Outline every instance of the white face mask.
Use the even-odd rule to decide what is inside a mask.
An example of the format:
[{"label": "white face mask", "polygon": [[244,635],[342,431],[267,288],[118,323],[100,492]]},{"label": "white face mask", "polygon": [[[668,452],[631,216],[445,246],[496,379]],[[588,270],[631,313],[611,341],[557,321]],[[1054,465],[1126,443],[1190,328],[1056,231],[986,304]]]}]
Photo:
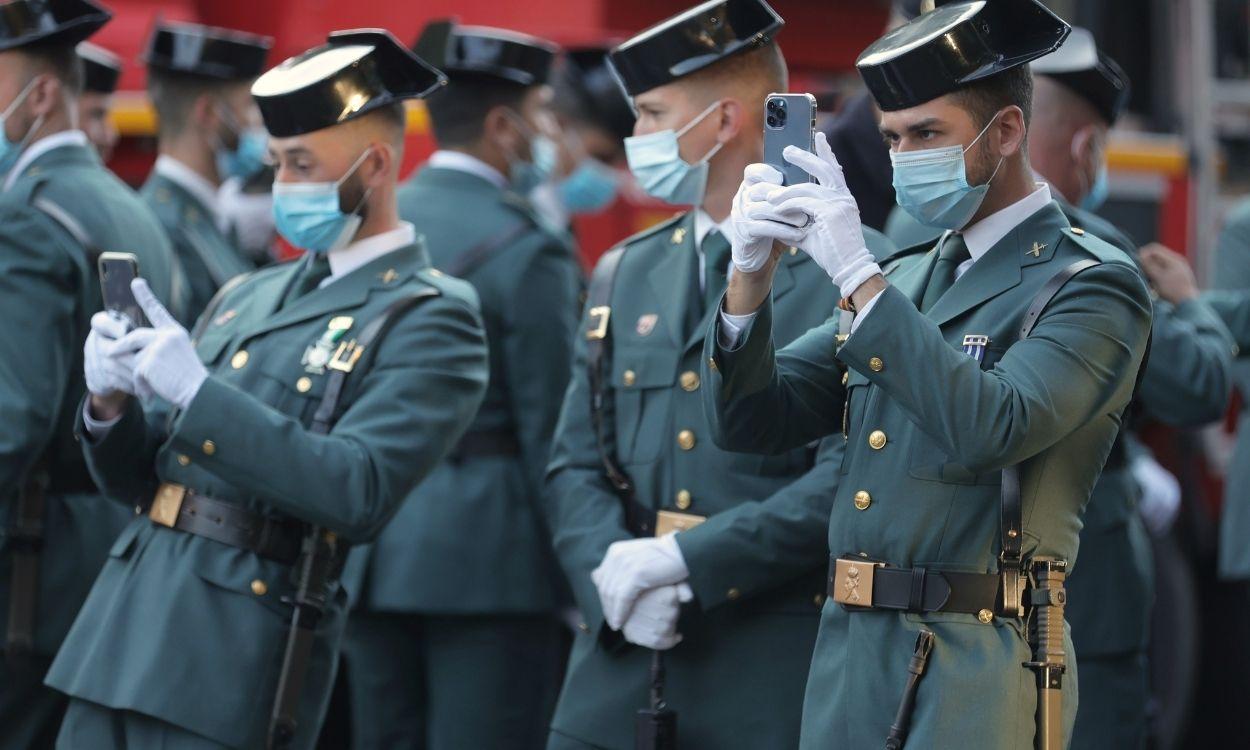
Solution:
[{"label": "white face mask", "polygon": [[685,162],[680,156],[679,139],[722,105],[719,99],[679,130],[668,129],[645,135],[626,138],[624,144],[630,169],[645,192],[660,200],[677,205],[697,205],[701,203],[706,189],[709,161],[722,147],[724,143],[718,143],[694,165]]}]

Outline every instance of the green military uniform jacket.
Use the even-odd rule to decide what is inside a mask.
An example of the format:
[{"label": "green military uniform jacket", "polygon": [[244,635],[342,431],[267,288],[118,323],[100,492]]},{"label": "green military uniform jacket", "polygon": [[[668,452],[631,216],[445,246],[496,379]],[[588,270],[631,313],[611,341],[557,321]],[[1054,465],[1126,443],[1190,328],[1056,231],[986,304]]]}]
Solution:
[{"label": "green military uniform jacket", "polygon": [[578,319],[581,269],[569,239],[543,230],[523,200],[476,175],[445,168],[425,167],[399,193],[400,214],[425,236],[434,266],[453,274],[466,255],[489,245],[492,249],[462,275],[477,289],[490,348],[490,386],[462,446],[436,468],[404,504],[373,546],[356,550],[346,580],[358,579],[363,609],[443,614],[552,612],[566,596],[542,517],[542,480],[571,362],[571,348]]},{"label": "green military uniform jacket", "polygon": [[[97,441],[82,437],[91,471],[109,495],[132,506],[147,506],[159,481],[176,483],[216,499],[322,526],[355,544],[375,537],[413,486],[437,464],[471,420],[486,384],[486,351],[474,292],[466,285],[433,272],[419,243],[390,253],[277,309],[304,264],[298,261],[259,271],[225,294],[211,319],[203,319],[197,350],[211,373],[187,410],[168,415],[132,401],[120,421]],[[294,576],[290,567],[247,551],[155,524],[141,514],[123,531],[49,673],[48,684],[80,700],[148,715],[234,748],[263,747],[287,635]],[[337,330],[358,331],[390,305],[415,293],[432,295],[394,321],[387,335],[362,357],[342,396],[339,418],[327,436],[307,429],[330,375],[323,359],[306,356]],[[318,630],[303,696],[296,748],[311,748],[328,698],[346,611],[346,596],[334,582]]]},{"label": "green military uniform jacket", "polygon": [[[922,246],[903,251],[887,266],[889,286],[840,349],[831,326],[817,328],[774,356],[772,328],[786,318],[767,301],[735,349],[720,348],[715,327],[708,332],[705,400],[720,446],[769,455],[832,434],[846,434],[846,447],[829,526],[829,550],[836,555],[861,553],[899,567],[982,573],[998,571],[1001,468],[1020,466],[1024,554],[1075,559],[1083,509],[1117,433],[1150,332],[1150,298],[1131,259],[1093,236],[1072,230],[1057,205],[1050,204],[1026,219],[991,248],[924,315],[917,311],[938,255]],[[849,611],[829,600],[824,607],[804,706],[802,748],[862,748],[882,745],[898,707],[918,630],[928,627],[937,637],[918,696],[908,744],[918,747],[1034,748],[1035,674],[1021,666],[1032,654],[1019,620],[945,612]],[[1043,285],[1071,262],[1093,258],[1102,262],[1072,279],[1050,304],[1027,340],[1016,341],[1025,311]],[[1064,705],[1068,728],[1076,712],[1076,672],[1070,659]],[[990,337],[981,361],[961,350],[966,334]],[[840,376],[839,361],[850,370],[845,383]]]},{"label": "green military uniform jacket", "polygon": [[212,208],[206,206],[188,190],[158,171],[153,171],[139,193],[157,216],[168,235],[185,273],[188,290],[182,309],[171,310],[179,320],[188,326],[196,320],[220,287],[236,276],[255,270],[255,266],[216,225]]},{"label": "green military uniform jacket", "polygon": [[1242,396],[1242,411],[1238,418],[1236,443],[1226,476],[1218,552],[1218,570],[1221,577],[1228,580],[1250,580],[1250,545],[1245,544],[1250,535],[1250,418],[1250,358],[1244,355],[1250,351],[1250,200],[1238,205],[1228,218],[1218,241],[1215,271],[1213,279],[1215,290],[1204,294],[1202,299],[1213,307],[1231,331],[1238,349],[1233,369],[1235,384]]},{"label": "green military uniform jacket", "polygon": [[[666,655],[668,703],[679,713],[679,744],[699,748],[793,748],[797,740],[800,703],[823,594],[825,555],[824,527],[836,478],[836,444],[815,460],[816,446],[798,445],[765,457],[727,453],[713,444],[700,399],[703,332],[717,312],[714,304],[696,320],[687,318],[696,272],[695,215],[687,213],[628,240],[613,287],[609,325],[614,351],[605,368],[610,409],[604,412],[608,447],[634,482],[639,503],[649,508],[708,516],[706,523],[677,535],[696,599],[678,627],[685,639]],[[570,581],[584,623],[575,639],[565,684],[552,724],[555,734],[602,748],[633,748],[633,714],[648,704],[650,652],[627,644],[606,628],[592,574],[612,542],[630,538],[620,501],[605,477],[591,418],[585,335],[599,320],[587,315],[577,339],[572,377],[557,430],[549,473],[548,514],[557,553]],[[804,254],[795,252],[782,255],[772,296],[780,310],[776,338],[787,342],[836,314],[837,293],[825,274]],[[888,242],[871,232],[872,246],[888,254]]]},{"label": "green military uniform jacket", "polygon": [[4,426],[0,452],[0,637],[7,628],[11,568],[7,532],[11,525],[18,490],[42,455],[50,482],[46,506],[35,629],[35,652],[48,657],[55,653],[105,559],[108,548],[127,520],[125,510],[100,498],[72,434],[75,410],[85,391],[82,352],[92,315],[103,308],[97,269],[87,250],[60,224],[33,204],[37,199],[47,199],[71,216],[98,251],[134,252],[156,295],[169,303],[176,266],[169,244],[155,218],[135,194],[102,165],[94,150],[86,143],[61,145],[39,155],[0,198],[0,315],[0,421]]}]

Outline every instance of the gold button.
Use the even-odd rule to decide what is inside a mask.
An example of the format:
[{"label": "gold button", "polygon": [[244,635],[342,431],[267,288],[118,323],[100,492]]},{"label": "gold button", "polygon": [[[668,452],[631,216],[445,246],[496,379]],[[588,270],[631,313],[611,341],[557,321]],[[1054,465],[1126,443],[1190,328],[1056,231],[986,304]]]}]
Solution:
[{"label": "gold button", "polygon": [[871,505],[872,501],[871,495],[866,491],[860,490],[854,496],[854,505],[857,509],[862,511],[867,509]]},{"label": "gold button", "polygon": [[249,359],[249,353],[245,350],[240,350],[231,358],[231,366],[237,370],[243,368],[247,363]]},{"label": "gold button", "polygon": [[708,362],[709,368],[714,372],[718,372],[718,366],[714,358],[709,357]]},{"label": "gold button", "polygon": [[685,371],[680,377],[680,384],[683,389],[688,392],[693,392],[699,389],[700,383],[700,379],[697,373],[693,371]]},{"label": "gold button", "polygon": [[1085,230],[1081,228],[1073,227],[1071,230],[1074,235],[1082,236],[1085,234]]},{"label": "gold button", "polygon": [[823,594],[817,593],[813,599],[813,602],[818,608],[823,606],[825,600],[825,596]]},{"label": "gold button", "polygon": [[681,510],[686,510],[692,505],[692,497],[690,491],[682,489],[677,493],[675,503],[677,508]]},{"label": "gold button", "polygon": [[680,448],[685,451],[692,450],[696,443],[696,439],[695,434],[689,429],[680,431],[677,437],[677,442]]},{"label": "gold button", "polygon": [[216,446],[214,442],[210,440],[205,440],[202,445],[202,449],[203,453],[210,456],[214,455],[216,450]]},{"label": "gold button", "polygon": [[726,596],[731,601],[739,599],[742,593],[736,588],[730,588],[727,592]]},{"label": "gold button", "polygon": [[296,383],[296,388],[299,393],[306,393],[311,389],[312,385],[311,379],[307,377],[300,377]]},{"label": "gold button", "polygon": [[250,584],[252,592],[257,596],[264,596],[268,591],[267,585],[262,579],[255,579]]},{"label": "gold button", "polygon": [[190,457],[184,454],[179,454],[177,457],[177,462],[182,466],[188,466],[191,462]]},{"label": "gold button", "polygon": [[888,442],[886,434],[880,430],[875,430],[870,435],[868,439],[868,443],[871,448],[875,450],[880,450],[885,447],[886,443]]},{"label": "gold button", "polygon": [[882,359],[878,357],[871,357],[868,363],[870,369],[874,372],[881,372],[884,368],[884,363]]},{"label": "gold button", "polygon": [[980,609],[977,615],[980,622],[986,624],[992,623],[993,618],[993,613],[988,609]]},{"label": "gold button", "polygon": [[633,386],[636,381],[636,373],[632,370],[626,370],[623,374],[623,382],[625,386]]},{"label": "gold button", "polygon": [[588,633],[590,629],[587,623],[583,622],[578,622],[578,629],[584,633]]},{"label": "gold button", "polygon": [[842,385],[845,386],[848,384],[849,378],[849,370],[843,373],[841,380]]}]

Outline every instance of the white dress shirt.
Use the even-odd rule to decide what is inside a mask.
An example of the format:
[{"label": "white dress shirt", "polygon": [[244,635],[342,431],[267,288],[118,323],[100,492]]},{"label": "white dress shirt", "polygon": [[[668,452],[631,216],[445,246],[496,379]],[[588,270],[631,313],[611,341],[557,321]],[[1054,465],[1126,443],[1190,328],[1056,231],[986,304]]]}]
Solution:
[{"label": "white dress shirt", "polygon": [[483,178],[500,189],[507,189],[509,185],[507,177],[499,170],[474,156],[460,151],[442,150],[437,150],[429,158],[427,162],[428,166],[464,172]]},{"label": "white dress shirt", "polygon": [[80,130],[72,129],[55,133],[44,137],[27,146],[17,160],[4,181],[3,189],[7,191],[35,160],[47,152],[60,147],[71,145],[89,147],[90,143],[85,133]]},{"label": "white dress shirt", "polygon": [[216,226],[218,218],[218,187],[184,163],[172,156],[164,154],[158,157],[154,166],[155,173],[164,177],[190,193],[201,205]]}]

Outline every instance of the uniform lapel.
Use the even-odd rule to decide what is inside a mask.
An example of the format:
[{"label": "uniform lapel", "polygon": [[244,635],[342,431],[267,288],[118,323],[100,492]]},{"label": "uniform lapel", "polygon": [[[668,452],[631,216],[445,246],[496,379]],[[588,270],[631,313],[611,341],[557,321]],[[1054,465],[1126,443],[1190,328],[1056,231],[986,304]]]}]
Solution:
[{"label": "uniform lapel", "polygon": [[693,213],[688,213],[670,228],[656,234],[654,240],[664,247],[663,260],[654,266],[648,274],[648,282],[656,299],[658,308],[670,311],[661,322],[674,345],[680,345],[686,338],[685,324],[687,307],[691,302],[688,298],[693,282],[692,275],[695,264],[691,262],[691,256],[695,251],[695,238]]},{"label": "uniform lapel", "polygon": [[937,248],[939,240],[934,240],[934,247],[913,263],[908,263],[890,276],[890,284],[908,297],[919,310],[926,286],[933,272],[934,266],[938,258]]},{"label": "uniform lapel", "polygon": [[1025,255],[1036,245],[1053,244],[1055,234],[1067,223],[1057,206],[1053,203],[1041,209],[1021,223],[996,244],[965,273],[930,309],[928,316],[941,326],[994,297],[1018,285],[1022,277],[1022,266],[1033,257]]}]

